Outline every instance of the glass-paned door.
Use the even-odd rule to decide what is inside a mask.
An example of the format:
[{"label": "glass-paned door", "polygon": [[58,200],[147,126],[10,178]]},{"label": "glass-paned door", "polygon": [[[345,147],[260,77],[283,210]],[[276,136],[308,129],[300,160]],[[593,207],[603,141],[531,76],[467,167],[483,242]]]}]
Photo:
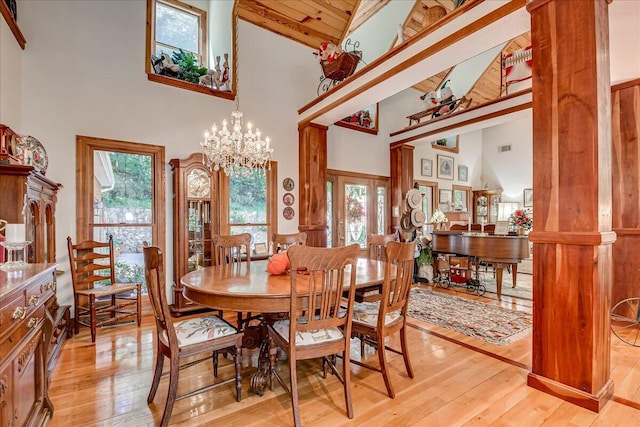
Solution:
[{"label": "glass-paned door", "polygon": [[97,241],[106,242],[111,234],[113,236],[116,267],[116,281],[126,283],[139,282],[144,283],[144,262],[142,250],[144,240],[152,244],[153,211],[152,207],[153,199],[152,159],[150,155],[96,150],[94,154],[94,200],[92,238]]},{"label": "glass-paned door", "polygon": [[357,243],[364,249],[367,244],[367,240],[366,236],[369,234],[367,205],[369,204],[369,189],[367,185],[353,184],[344,184],[344,223],[343,233],[346,246]]}]

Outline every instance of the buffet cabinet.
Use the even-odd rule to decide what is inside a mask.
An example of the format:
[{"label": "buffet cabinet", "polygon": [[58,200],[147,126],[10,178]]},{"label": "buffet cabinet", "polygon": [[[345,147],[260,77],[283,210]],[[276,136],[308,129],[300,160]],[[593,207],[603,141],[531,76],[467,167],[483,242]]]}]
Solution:
[{"label": "buffet cabinet", "polygon": [[216,173],[212,173],[203,163],[203,153],[195,153],[185,159],[171,159],[170,163],[173,173],[173,190],[174,252],[173,303],[171,307],[172,314],[177,315],[205,308],[184,298],[180,278],[189,272],[204,266],[212,266],[212,235],[218,228],[218,206],[217,199],[218,177]]},{"label": "buffet cabinet", "polygon": [[56,292],[56,264],[30,264],[25,267],[12,270],[0,270],[0,427],[41,426],[47,425],[53,415],[53,407],[47,395],[48,379],[48,365],[51,349],[50,345],[54,332],[54,322],[48,307]]}]

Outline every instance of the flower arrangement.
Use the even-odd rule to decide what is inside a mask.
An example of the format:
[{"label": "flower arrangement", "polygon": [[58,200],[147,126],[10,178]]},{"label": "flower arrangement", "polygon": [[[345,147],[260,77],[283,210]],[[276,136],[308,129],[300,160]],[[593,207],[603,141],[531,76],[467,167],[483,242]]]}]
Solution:
[{"label": "flower arrangement", "polygon": [[448,219],[444,213],[438,209],[436,209],[433,214],[431,220],[434,223],[444,223],[448,221]]},{"label": "flower arrangement", "polygon": [[522,209],[517,209],[514,213],[510,218],[510,225],[512,226],[521,227],[526,230],[531,230],[533,226],[533,221],[530,215],[529,211]]}]

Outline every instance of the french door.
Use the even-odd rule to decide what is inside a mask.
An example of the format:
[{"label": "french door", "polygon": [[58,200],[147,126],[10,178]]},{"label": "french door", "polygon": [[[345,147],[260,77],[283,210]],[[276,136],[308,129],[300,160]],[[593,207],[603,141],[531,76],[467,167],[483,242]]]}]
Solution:
[{"label": "french door", "polygon": [[328,222],[329,227],[327,241],[330,246],[344,246],[356,243],[360,245],[363,250],[367,248],[369,234],[388,234],[390,225],[389,214],[389,179],[385,177],[373,176],[336,171],[330,171],[328,175],[329,182],[327,186],[328,208]]}]

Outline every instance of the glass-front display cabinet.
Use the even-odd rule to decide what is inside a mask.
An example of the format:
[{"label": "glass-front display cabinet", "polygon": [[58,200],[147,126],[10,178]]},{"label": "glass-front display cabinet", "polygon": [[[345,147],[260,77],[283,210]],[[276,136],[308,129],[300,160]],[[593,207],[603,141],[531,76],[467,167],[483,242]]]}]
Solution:
[{"label": "glass-front display cabinet", "polygon": [[195,153],[185,159],[174,159],[170,161],[173,173],[174,244],[174,301],[171,307],[173,314],[180,314],[202,308],[185,299],[182,294],[182,287],[180,283],[180,278],[189,272],[205,266],[212,266],[212,245],[211,241],[212,231],[218,229],[216,222],[219,215],[215,214],[218,208],[214,195],[217,187],[217,175],[210,172],[208,168],[203,164],[202,153]]},{"label": "glass-front display cabinet", "polygon": [[497,222],[498,214],[498,205],[501,199],[502,190],[475,190],[473,193],[474,223],[479,224],[487,224],[491,223],[494,224]]}]

